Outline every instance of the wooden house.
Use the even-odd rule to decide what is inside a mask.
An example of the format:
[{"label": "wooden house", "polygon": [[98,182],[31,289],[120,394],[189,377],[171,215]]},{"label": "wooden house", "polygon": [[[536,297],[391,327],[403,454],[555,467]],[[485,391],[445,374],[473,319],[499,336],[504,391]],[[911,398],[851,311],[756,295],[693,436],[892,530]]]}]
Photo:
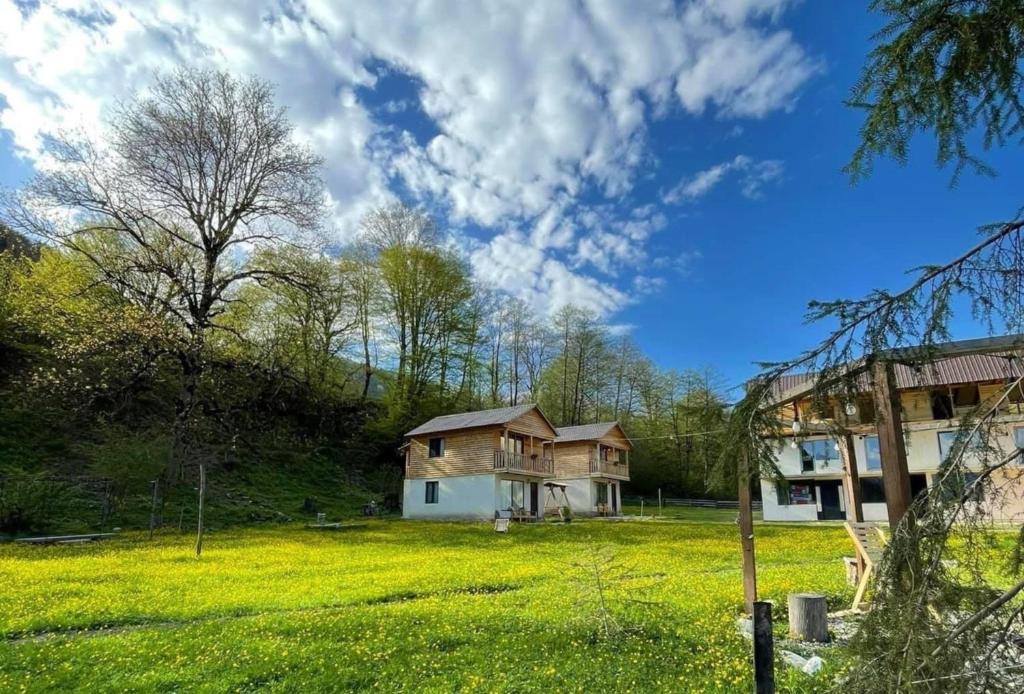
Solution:
[{"label": "wooden house", "polygon": [[621,515],[621,483],[629,480],[629,453],[633,446],[617,421],[600,423],[558,428],[554,446],[556,461],[555,478],[566,486],[566,493],[574,513],[586,515]]},{"label": "wooden house", "polygon": [[404,446],[405,472],[403,495],[403,518],[444,518],[491,519],[500,514],[519,519],[538,519],[543,516],[545,495],[544,483],[555,476],[555,428],[535,404],[516,406],[436,417],[408,432]]}]

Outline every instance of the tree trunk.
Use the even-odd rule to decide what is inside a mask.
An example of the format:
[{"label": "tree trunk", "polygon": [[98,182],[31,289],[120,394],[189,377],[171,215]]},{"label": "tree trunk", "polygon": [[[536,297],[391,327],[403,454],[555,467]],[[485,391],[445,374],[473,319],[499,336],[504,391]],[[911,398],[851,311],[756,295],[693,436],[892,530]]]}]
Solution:
[{"label": "tree trunk", "polygon": [[802,593],[788,595],[789,625],[789,637],[805,641],[811,641],[825,643],[829,641],[827,616],[827,605],[825,596],[817,594]]}]

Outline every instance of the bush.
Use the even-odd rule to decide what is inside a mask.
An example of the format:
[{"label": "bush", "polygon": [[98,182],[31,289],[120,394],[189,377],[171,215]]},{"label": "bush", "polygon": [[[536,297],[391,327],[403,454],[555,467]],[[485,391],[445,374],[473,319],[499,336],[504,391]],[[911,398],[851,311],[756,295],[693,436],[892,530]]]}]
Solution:
[{"label": "bush", "polygon": [[28,475],[0,478],[0,532],[14,534],[18,533],[43,531],[58,526],[74,505],[76,500],[76,493],[74,488],[65,482],[38,475]]}]

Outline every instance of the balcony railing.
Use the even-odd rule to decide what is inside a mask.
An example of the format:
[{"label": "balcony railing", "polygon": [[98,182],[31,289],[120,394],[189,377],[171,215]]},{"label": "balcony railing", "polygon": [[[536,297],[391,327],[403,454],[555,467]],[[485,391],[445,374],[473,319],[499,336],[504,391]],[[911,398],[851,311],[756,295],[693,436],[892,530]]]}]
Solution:
[{"label": "balcony railing", "polygon": [[537,455],[533,455],[497,450],[494,453],[494,469],[504,471],[548,475],[553,474],[553,459]]},{"label": "balcony railing", "polygon": [[629,478],[629,473],[628,463],[619,461],[610,461],[599,459],[592,455],[590,459],[590,470],[591,474],[604,475]]}]

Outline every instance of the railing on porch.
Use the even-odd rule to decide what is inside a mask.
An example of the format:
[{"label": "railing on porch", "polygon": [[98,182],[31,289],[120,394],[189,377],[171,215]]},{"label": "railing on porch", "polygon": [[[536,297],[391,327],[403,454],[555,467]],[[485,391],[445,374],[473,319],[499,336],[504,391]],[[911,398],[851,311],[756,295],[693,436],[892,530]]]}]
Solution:
[{"label": "railing on porch", "polygon": [[497,450],[494,453],[494,469],[498,470],[522,472],[540,474],[553,474],[553,459],[539,455],[533,455]]},{"label": "railing on porch", "polygon": [[629,470],[628,465],[624,462],[602,460],[597,458],[593,455],[590,456],[590,470],[591,474],[609,475],[623,477],[629,477]]}]

